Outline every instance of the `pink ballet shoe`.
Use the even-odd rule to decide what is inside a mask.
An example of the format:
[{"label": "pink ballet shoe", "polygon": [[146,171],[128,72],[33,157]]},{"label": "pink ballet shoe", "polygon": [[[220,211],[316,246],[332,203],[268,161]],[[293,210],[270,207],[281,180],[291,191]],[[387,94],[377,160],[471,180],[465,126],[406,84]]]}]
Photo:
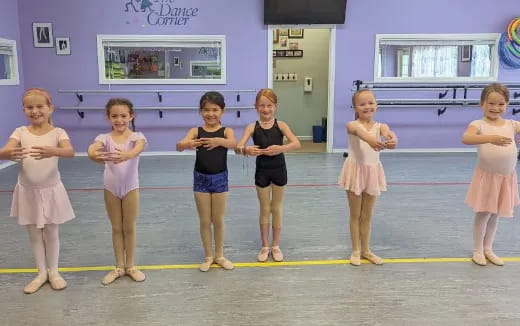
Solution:
[{"label": "pink ballet shoe", "polygon": [[282,262],[284,258],[283,254],[279,247],[280,246],[273,246],[271,249],[271,255],[274,261],[277,262]]},{"label": "pink ballet shoe", "polygon": [[365,252],[364,252],[361,254],[363,258],[367,259],[370,262],[377,265],[382,265],[384,262],[382,258],[376,255],[372,252],[370,250]]},{"label": "pink ballet shoe", "polygon": [[233,263],[224,257],[219,257],[215,259],[215,262],[224,269],[226,270],[230,270],[234,269],[234,267]]},{"label": "pink ballet shoe", "polygon": [[66,288],[67,286],[67,282],[63,279],[59,273],[54,273],[56,274],[49,274],[49,282],[51,286],[52,289],[57,290],[62,290]]},{"label": "pink ballet shoe", "polygon": [[496,256],[494,252],[490,250],[483,251],[485,256],[489,261],[495,265],[499,266],[503,266],[504,264],[504,262],[500,257]]},{"label": "pink ballet shoe", "polygon": [[361,265],[360,256],[360,251],[353,251],[350,257],[350,264],[354,266],[359,266]]},{"label": "pink ballet shoe", "polygon": [[199,270],[203,272],[205,272],[209,271],[210,267],[214,260],[213,261],[213,257],[205,257],[205,259],[199,266]]},{"label": "pink ballet shoe", "polygon": [[106,275],[105,276],[102,281],[102,284],[107,285],[111,284],[112,283],[117,279],[125,275],[125,272],[123,268],[116,267],[115,269],[111,271]]},{"label": "pink ballet shoe", "polygon": [[486,266],[486,259],[483,253],[479,251],[475,251],[473,252],[472,261],[476,264],[482,266]]},{"label": "pink ballet shoe", "polygon": [[257,257],[258,262],[266,262],[268,258],[270,250],[269,247],[262,247]]},{"label": "pink ballet shoe", "polygon": [[127,275],[132,279],[137,282],[141,282],[145,280],[146,278],[145,274],[139,270],[134,267],[129,267],[131,268],[126,268],[126,275]]},{"label": "pink ballet shoe", "polygon": [[31,294],[37,292],[48,280],[48,279],[47,275],[43,276],[39,275],[35,278],[25,286],[23,290],[25,294]]}]

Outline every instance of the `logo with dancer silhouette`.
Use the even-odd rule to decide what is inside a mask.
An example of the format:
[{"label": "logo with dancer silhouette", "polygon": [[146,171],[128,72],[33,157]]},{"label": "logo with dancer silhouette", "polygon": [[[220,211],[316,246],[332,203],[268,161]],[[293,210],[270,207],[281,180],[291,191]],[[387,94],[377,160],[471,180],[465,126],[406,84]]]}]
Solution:
[{"label": "logo with dancer silhouette", "polygon": [[[141,24],[141,18],[143,18],[146,24],[154,26],[186,26],[191,19],[198,16],[199,8],[187,7],[177,4],[175,0],[124,0],[123,11],[128,14],[135,15],[131,22]],[[130,24],[129,20],[126,24]]]}]

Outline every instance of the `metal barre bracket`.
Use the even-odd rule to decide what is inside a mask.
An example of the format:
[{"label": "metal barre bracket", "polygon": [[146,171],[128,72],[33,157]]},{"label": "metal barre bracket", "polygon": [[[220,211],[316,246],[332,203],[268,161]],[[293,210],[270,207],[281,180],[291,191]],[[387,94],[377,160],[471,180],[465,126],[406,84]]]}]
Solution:
[{"label": "metal barre bracket", "polygon": [[520,92],[514,92],[513,97],[515,99],[519,97],[520,97]]},{"label": "metal barre bracket", "polygon": [[161,120],[163,117],[163,111],[159,109],[159,116]]},{"label": "metal barre bracket", "polygon": [[512,111],[512,115],[516,115],[516,114],[520,113],[520,109],[514,109],[513,107]]},{"label": "metal barre bracket", "polygon": [[162,102],[163,98],[161,93],[159,92],[157,92],[157,94],[159,102],[163,103]]},{"label": "metal barre bracket", "polygon": [[446,97],[446,96],[448,92],[448,90],[443,91],[445,92],[439,92],[438,98],[441,99],[445,97]]},{"label": "metal barre bracket", "polygon": [[81,119],[84,119],[85,113],[84,111],[77,110],[77,113]]},{"label": "metal barre bracket", "polygon": [[439,117],[440,116],[446,112],[447,108],[447,107],[442,108],[444,109],[437,109],[437,113]]},{"label": "metal barre bracket", "polygon": [[76,92],[75,94],[79,101],[79,102],[83,102],[83,95]]}]

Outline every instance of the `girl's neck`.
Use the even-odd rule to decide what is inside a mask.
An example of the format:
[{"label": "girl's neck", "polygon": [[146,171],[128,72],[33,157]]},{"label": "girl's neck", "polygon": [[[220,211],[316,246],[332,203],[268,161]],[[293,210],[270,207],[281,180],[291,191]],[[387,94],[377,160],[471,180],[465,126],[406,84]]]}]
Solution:
[{"label": "girl's neck", "polygon": [[374,120],[370,118],[371,119],[365,119],[357,118],[357,121],[363,124],[369,125],[373,123],[374,121]]},{"label": "girl's neck", "polygon": [[211,132],[219,130],[222,126],[220,123],[214,124],[209,125],[205,123],[203,126],[203,129],[209,132]]},{"label": "girl's neck", "polygon": [[129,135],[133,132],[128,128],[123,131],[112,130],[111,135],[115,137],[124,137]]},{"label": "girl's neck", "polygon": [[273,116],[272,118],[268,120],[264,120],[260,118],[259,121],[260,124],[264,125],[268,125],[274,122],[275,118]]},{"label": "girl's neck", "polygon": [[40,124],[37,124],[39,125],[33,124],[29,125],[28,128],[32,133],[37,134],[44,134],[53,129],[55,127],[49,123],[44,123]]},{"label": "girl's neck", "polygon": [[487,122],[488,124],[493,125],[499,126],[503,124],[505,120],[501,117],[498,118],[493,120],[488,118],[485,116],[481,119]]}]

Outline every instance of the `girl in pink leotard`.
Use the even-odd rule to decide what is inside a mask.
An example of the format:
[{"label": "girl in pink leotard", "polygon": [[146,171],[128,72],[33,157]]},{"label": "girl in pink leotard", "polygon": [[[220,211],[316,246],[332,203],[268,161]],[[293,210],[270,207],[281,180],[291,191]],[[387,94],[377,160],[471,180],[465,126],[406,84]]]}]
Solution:
[{"label": "girl in pink leotard", "polygon": [[28,294],[36,292],[48,281],[54,290],[62,290],[68,285],[58,272],[59,250],[60,246],[58,225],[74,218],[74,213],[59,173],[58,162],[58,157],[74,157],[74,150],[67,134],[63,129],[52,126],[51,116],[54,108],[50,94],[45,89],[33,88],[26,91],[23,97],[23,110],[30,125],[16,128],[6,145],[0,150],[0,159],[9,159],[20,163],[20,168],[17,185],[14,190],[11,211],[11,216],[17,217],[19,225],[26,225],[28,230],[38,272],[38,276],[24,287],[24,292]]},{"label": "girl in pink leotard", "polygon": [[136,220],[139,208],[139,189],[138,174],[139,154],[145,149],[146,139],[142,133],[133,131],[129,128],[130,122],[134,130],[134,114],[133,105],[128,99],[110,99],[106,106],[107,117],[112,127],[112,132],[98,135],[88,149],[88,155],[94,161],[105,164],[104,177],[104,196],[106,209],[112,225],[112,237],[116,263],[115,269],[108,273],[101,282],[107,286],[118,278],[126,274],[135,281],[145,281],[145,274],[134,267],[136,228]]},{"label": "girl in pink leotard", "polygon": [[468,145],[478,145],[478,162],[465,201],[476,212],[473,230],[473,262],[479,265],[486,265],[486,257],[492,264],[503,266],[505,262],[492,251],[492,247],[499,217],[513,217],[513,207],[520,203],[516,170],[517,154],[517,148],[515,142],[515,137],[520,131],[520,123],[516,121],[503,119],[509,100],[509,90],[505,86],[495,83],[487,86],[482,90],[480,105],[483,112],[483,118],[471,122],[463,135],[462,142]]}]

